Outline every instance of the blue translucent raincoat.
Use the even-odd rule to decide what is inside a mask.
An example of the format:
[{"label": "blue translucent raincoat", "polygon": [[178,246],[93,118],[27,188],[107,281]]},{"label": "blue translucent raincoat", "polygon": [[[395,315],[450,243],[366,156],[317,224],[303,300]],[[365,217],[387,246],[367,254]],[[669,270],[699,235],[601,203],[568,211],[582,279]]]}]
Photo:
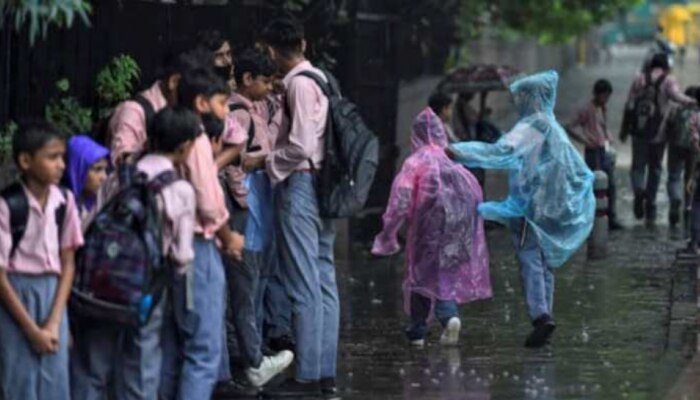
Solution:
[{"label": "blue translucent raincoat", "polygon": [[509,87],[521,118],[514,128],[496,143],[464,142],[451,147],[458,161],[469,167],[509,170],[509,196],[505,201],[483,203],[477,210],[486,219],[508,224],[512,219],[525,218],[528,223],[529,231],[537,236],[547,264],[551,267],[558,267],[564,264],[586,239],[592,228],[595,210],[593,187],[594,176],[578,152],[571,144],[564,130],[556,120],[554,114],[558,76],[555,71],[547,71],[518,80]]}]

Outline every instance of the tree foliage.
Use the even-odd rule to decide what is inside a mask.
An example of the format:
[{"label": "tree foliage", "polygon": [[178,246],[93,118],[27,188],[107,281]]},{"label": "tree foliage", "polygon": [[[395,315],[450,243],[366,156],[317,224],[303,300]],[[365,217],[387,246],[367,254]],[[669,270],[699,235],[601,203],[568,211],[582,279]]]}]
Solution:
[{"label": "tree foliage", "polygon": [[461,0],[460,18],[460,26],[463,37],[467,38],[476,36],[489,27],[496,27],[497,29],[514,31],[524,35],[535,37],[545,44],[566,42],[579,34],[584,33],[593,27],[614,18],[618,14],[640,4],[641,0],[521,0],[517,1],[505,0]]},{"label": "tree foliage", "polygon": [[71,27],[75,19],[81,19],[85,24],[90,25],[88,16],[92,11],[92,4],[86,0],[0,0],[0,10],[3,14],[0,18],[0,28],[5,28],[5,23],[9,24],[18,32],[28,23],[28,32],[30,43],[33,44],[39,35],[45,38],[49,27],[53,25],[59,28]]}]

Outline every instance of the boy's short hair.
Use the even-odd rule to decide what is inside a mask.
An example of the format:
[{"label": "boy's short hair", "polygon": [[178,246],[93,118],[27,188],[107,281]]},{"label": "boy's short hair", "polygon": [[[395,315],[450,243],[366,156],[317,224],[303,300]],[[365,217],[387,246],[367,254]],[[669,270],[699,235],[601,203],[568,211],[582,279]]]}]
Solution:
[{"label": "boy's short hair", "polygon": [[201,95],[207,100],[217,94],[230,95],[230,88],[226,82],[209,68],[197,68],[184,73],[178,85],[178,104],[184,107],[192,108],[197,97]]},{"label": "boy's short hair", "polygon": [[611,83],[611,82],[606,79],[601,79],[597,81],[596,81],[594,85],[593,90],[594,95],[605,94],[611,94],[613,91],[613,87]]},{"label": "boy's short hair", "polygon": [[261,36],[261,40],[282,54],[282,56],[287,57],[302,52],[302,43],[305,38],[303,26],[297,20],[292,17],[283,17],[271,21],[263,30]]},{"label": "boy's short hair", "polygon": [[13,137],[12,142],[13,160],[18,164],[19,156],[23,153],[27,153],[31,156],[53,139],[65,140],[64,136],[59,133],[51,124],[43,120],[31,120],[22,122]]},{"label": "boy's short hair", "polygon": [[445,108],[451,105],[453,101],[452,97],[445,93],[441,92],[434,92],[430,97],[428,101],[428,105],[433,111],[436,115],[440,115]]},{"label": "boy's short hair", "polygon": [[666,71],[670,69],[669,55],[662,53],[656,53],[652,58],[650,64],[650,69],[660,68]]},{"label": "boy's short hair", "polygon": [[166,107],[157,113],[154,117],[152,126],[149,132],[149,147],[152,152],[163,153],[173,153],[184,143],[190,140],[194,140],[201,133],[200,120],[197,114],[190,109],[183,107]]},{"label": "boy's short hair", "polygon": [[243,85],[243,77],[245,73],[250,73],[253,79],[259,76],[264,76],[268,77],[274,75],[276,71],[276,67],[266,52],[255,48],[249,48],[236,57],[236,65],[234,71],[234,77],[238,86]]},{"label": "boy's short hair", "polygon": [[197,45],[209,51],[214,52],[220,49],[228,40],[222,35],[220,31],[216,30],[204,30],[198,32],[196,36]]},{"label": "boy's short hair", "polygon": [[208,68],[214,65],[214,54],[201,48],[196,48],[184,43],[180,43],[170,48],[164,57],[163,62],[157,73],[157,78],[163,80],[175,75],[182,75],[191,70],[201,68]]}]

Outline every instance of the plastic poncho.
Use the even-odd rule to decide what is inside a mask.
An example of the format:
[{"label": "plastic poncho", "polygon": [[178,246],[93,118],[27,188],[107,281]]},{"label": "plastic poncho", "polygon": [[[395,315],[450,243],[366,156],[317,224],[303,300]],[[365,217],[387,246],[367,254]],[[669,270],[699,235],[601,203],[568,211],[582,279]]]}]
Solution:
[{"label": "plastic poncho", "polygon": [[470,167],[509,170],[509,196],[505,201],[484,203],[479,208],[480,214],[486,219],[508,224],[512,219],[526,218],[529,230],[536,235],[548,266],[558,267],[565,263],[587,238],[593,226],[595,203],[593,188],[594,176],[578,152],[571,144],[565,132],[556,120],[553,112],[556,99],[558,75],[554,70],[521,79],[512,84],[510,89],[521,118],[514,128],[494,144],[464,142],[451,147],[458,161]]},{"label": "plastic poncho", "polygon": [[[76,199],[81,199],[89,170],[96,162],[109,157],[109,150],[97,143],[89,137],[84,135],[76,135],[71,138],[68,143],[67,160],[67,166],[65,174],[66,183],[73,193]],[[85,209],[89,211],[92,207],[95,201],[95,196],[83,198]]]},{"label": "plastic poncho", "polygon": [[413,153],[406,161],[394,181],[388,206],[383,218],[384,230],[376,237],[372,251],[376,255],[391,255],[401,250],[397,238],[398,232],[405,221],[408,225],[406,252],[407,269],[403,288],[406,308],[410,307],[409,294],[417,293],[434,300],[451,300],[461,303],[492,297],[492,292],[489,271],[489,257],[482,220],[477,214],[477,206],[483,199],[482,190],[473,175],[445,155],[447,139],[443,123],[429,107],[419,115],[414,123],[412,137]]}]

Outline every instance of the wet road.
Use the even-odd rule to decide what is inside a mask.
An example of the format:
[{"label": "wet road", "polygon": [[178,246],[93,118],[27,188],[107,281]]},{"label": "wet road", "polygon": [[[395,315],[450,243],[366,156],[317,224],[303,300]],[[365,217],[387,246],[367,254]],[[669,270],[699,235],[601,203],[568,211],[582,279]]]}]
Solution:
[{"label": "wet road", "polygon": [[[442,348],[438,343],[440,327],[434,326],[426,348],[421,350],[410,348],[402,332],[406,320],[401,303],[402,258],[378,260],[369,257],[366,244],[356,244],[356,259],[341,263],[338,269],[342,300],[342,322],[339,379],[343,399],[653,399],[663,399],[692,355],[696,344],[695,267],[673,265],[675,250],[682,245],[681,235],[664,226],[666,198],[661,188],[659,199],[659,227],[650,231],[632,220],[628,173],[629,145],[618,145],[621,169],[617,175],[621,218],[631,228],[610,237],[611,256],[606,260],[587,263],[584,248],[572,261],[557,272],[555,311],[558,327],[552,346],[535,352],[522,346],[530,327],[523,303],[518,276],[518,269],[507,230],[489,231],[489,244],[492,256],[491,269],[495,295],[493,300],[462,306],[463,331],[459,348]],[[606,76],[617,87],[609,108],[611,131],[616,135],[627,90],[643,54],[638,48],[619,50],[617,59],[610,64],[573,69],[562,76],[557,113],[564,121],[576,106],[588,98],[593,81]],[[677,73],[682,84],[689,84],[699,69],[693,59]],[[491,180],[493,197],[502,190],[503,183],[497,174]]]},{"label": "wet road", "polygon": [[[375,259],[368,254],[370,236],[364,243],[355,243],[351,260],[338,260],[338,280],[341,296],[341,332],[338,381],[341,397],[346,400],[517,399],[663,399],[674,384],[696,349],[696,324],[695,267],[673,265],[675,250],[682,245],[681,234],[665,227],[666,197],[662,188],[659,198],[659,226],[651,230],[632,220],[628,173],[629,145],[619,146],[621,170],[618,175],[620,217],[630,229],[610,236],[610,255],[605,261],[587,262],[585,248],[556,273],[555,315],[558,325],[552,345],[540,350],[524,349],[523,344],[530,327],[522,299],[518,270],[507,229],[488,231],[494,299],[460,307],[463,327],[459,347],[443,348],[438,343],[440,330],[434,323],[425,349],[411,349],[403,333],[406,318],[401,301],[403,258]],[[564,121],[576,106],[588,99],[592,83],[601,76],[612,80],[616,90],[609,108],[611,130],[616,136],[623,104],[630,83],[644,52],[638,49],[623,49],[614,63],[571,70],[562,76],[557,113]],[[500,175],[494,175],[488,180],[490,198],[498,197],[506,184]],[[684,85],[700,71],[696,64],[678,72]]]}]

